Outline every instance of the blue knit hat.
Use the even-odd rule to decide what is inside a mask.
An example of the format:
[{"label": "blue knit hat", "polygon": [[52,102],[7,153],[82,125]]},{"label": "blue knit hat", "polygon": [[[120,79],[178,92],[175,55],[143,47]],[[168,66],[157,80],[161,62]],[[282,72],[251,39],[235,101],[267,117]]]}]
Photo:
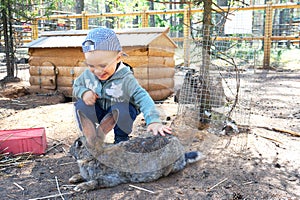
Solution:
[{"label": "blue knit hat", "polygon": [[82,44],[82,49],[84,53],[91,51],[99,50],[108,51],[118,51],[118,52],[122,51],[122,48],[118,39],[115,32],[113,30],[106,28],[96,28],[89,31],[85,40]]}]

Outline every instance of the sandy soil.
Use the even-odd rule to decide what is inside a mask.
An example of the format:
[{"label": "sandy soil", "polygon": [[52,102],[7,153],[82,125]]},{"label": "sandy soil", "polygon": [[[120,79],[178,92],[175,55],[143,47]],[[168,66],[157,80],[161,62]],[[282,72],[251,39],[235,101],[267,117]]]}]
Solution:
[{"label": "sandy soil", "polygon": [[[75,160],[68,155],[68,149],[79,134],[74,121],[72,102],[61,103],[65,100],[61,95],[51,96],[39,96],[35,94],[29,94],[20,97],[16,94],[9,98],[5,97],[0,98],[0,130],[37,127],[46,127],[48,147],[45,155],[34,157],[22,163],[18,162],[7,164],[2,156],[0,167],[0,193],[1,199],[42,199],[42,197],[52,196],[45,199],[296,199],[300,199],[300,137],[292,134],[300,134],[300,71],[291,72],[257,71],[257,73],[245,81],[251,86],[252,101],[249,130],[241,133],[228,136],[219,136],[204,131],[200,131],[181,122],[182,118],[177,115],[177,104],[173,102],[173,98],[156,104],[163,114],[162,119],[168,124],[172,124],[174,134],[181,140],[186,149],[199,150],[203,152],[206,157],[197,163],[189,165],[181,172],[160,179],[155,182],[132,184],[155,192],[154,194],[131,187],[130,184],[124,184],[111,188],[103,188],[86,193],[82,192],[78,193],[73,192],[74,185],[68,184],[68,179],[75,173],[79,171]],[[135,123],[133,136],[140,134],[145,130],[143,116],[139,116]],[[28,83],[8,85],[1,91],[16,90]]]}]

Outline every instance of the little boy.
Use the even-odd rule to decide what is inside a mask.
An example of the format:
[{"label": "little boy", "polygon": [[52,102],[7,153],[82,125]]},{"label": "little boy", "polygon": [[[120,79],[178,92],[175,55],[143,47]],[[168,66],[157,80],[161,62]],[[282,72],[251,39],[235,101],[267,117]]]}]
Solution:
[{"label": "little boy", "polygon": [[[86,69],[75,81],[73,87],[73,96],[78,100],[75,104],[75,111],[80,110],[91,120],[95,123],[99,123],[107,113],[114,109],[119,109],[119,118],[114,129],[114,143],[118,143],[129,139],[129,135],[132,130],[133,123],[139,113],[143,113],[147,126],[147,131],[152,131],[154,135],[160,134],[165,137],[165,133],[171,134],[171,128],[166,126],[162,125],[159,114],[151,97],[139,84],[135,78],[129,66],[122,62],[122,56],[126,54],[122,50],[120,43],[114,31],[106,28],[97,28],[90,31],[82,45],[82,50],[85,55],[86,63],[89,69]],[[76,118],[80,129],[82,129],[78,117],[76,111]]]}]

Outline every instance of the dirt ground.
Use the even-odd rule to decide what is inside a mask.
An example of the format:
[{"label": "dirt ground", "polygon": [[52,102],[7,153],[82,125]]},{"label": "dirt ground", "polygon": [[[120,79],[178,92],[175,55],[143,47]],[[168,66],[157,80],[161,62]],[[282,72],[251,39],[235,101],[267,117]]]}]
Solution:
[{"label": "dirt ground", "polygon": [[[45,127],[48,145],[46,154],[28,159],[24,157],[22,162],[16,161],[9,163],[4,162],[4,158],[0,159],[0,193],[1,199],[121,199],[214,199],[296,199],[300,199],[300,137],[293,134],[300,134],[300,71],[258,71],[245,81],[251,86],[252,101],[249,130],[241,133],[229,136],[219,136],[184,125],[177,114],[177,104],[173,102],[173,97],[163,102],[156,102],[162,113],[162,119],[168,124],[172,124],[173,132],[180,139],[187,150],[200,150],[207,156],[202,160],[196,163],[188,165],[183,171],[150,183],[124,184],[111,188],[104,188],[88,192],[73,192],[74,185],[69,184],[68,180],[71,176],[80,171],[74,159],[68,155],[69,147],[78,136],[78,131],[74,121],[72,102],[65,102],[64,98],[59,95],[53,96],[44,96],[33,94],[28,94],[18,97],[22,87],[28,87],[28,83],[15,83],[2,89],[2,95],[6,90],[14,91],[21,88],[16,94],[11,94],[10,98],[0,97],[0,130],[37,127]],[[143,117],[139,116],[135,123],[133,135],[141,134],[145,127]],[[137,189],[129,185],[141,187],[154,192],[153,193]]]}]

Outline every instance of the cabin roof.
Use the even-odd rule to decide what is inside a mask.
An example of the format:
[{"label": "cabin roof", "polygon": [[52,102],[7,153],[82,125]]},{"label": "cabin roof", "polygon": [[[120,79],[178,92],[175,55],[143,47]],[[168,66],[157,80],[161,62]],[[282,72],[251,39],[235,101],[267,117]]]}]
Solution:
[{"label": "cabin roof", "polygon": [[[84,40],[89,30],[71,30],[69,31],[54,31],[44,32],[41,37],[31,42],[24,45],[23,47],[28,48],[62,48],[81,47],[82,43]],[[169,27],[151,27],[147,28],[138,28],[117,30],[115,31],[120,42],[122,47],[143,47],[147,46],[156,39],[161,36],[166,37],[170,44],[161,44],[164,45],[168,45],[175,48],[177,47],[175,43],[169,38],[167,34],[169,31]]]}]

